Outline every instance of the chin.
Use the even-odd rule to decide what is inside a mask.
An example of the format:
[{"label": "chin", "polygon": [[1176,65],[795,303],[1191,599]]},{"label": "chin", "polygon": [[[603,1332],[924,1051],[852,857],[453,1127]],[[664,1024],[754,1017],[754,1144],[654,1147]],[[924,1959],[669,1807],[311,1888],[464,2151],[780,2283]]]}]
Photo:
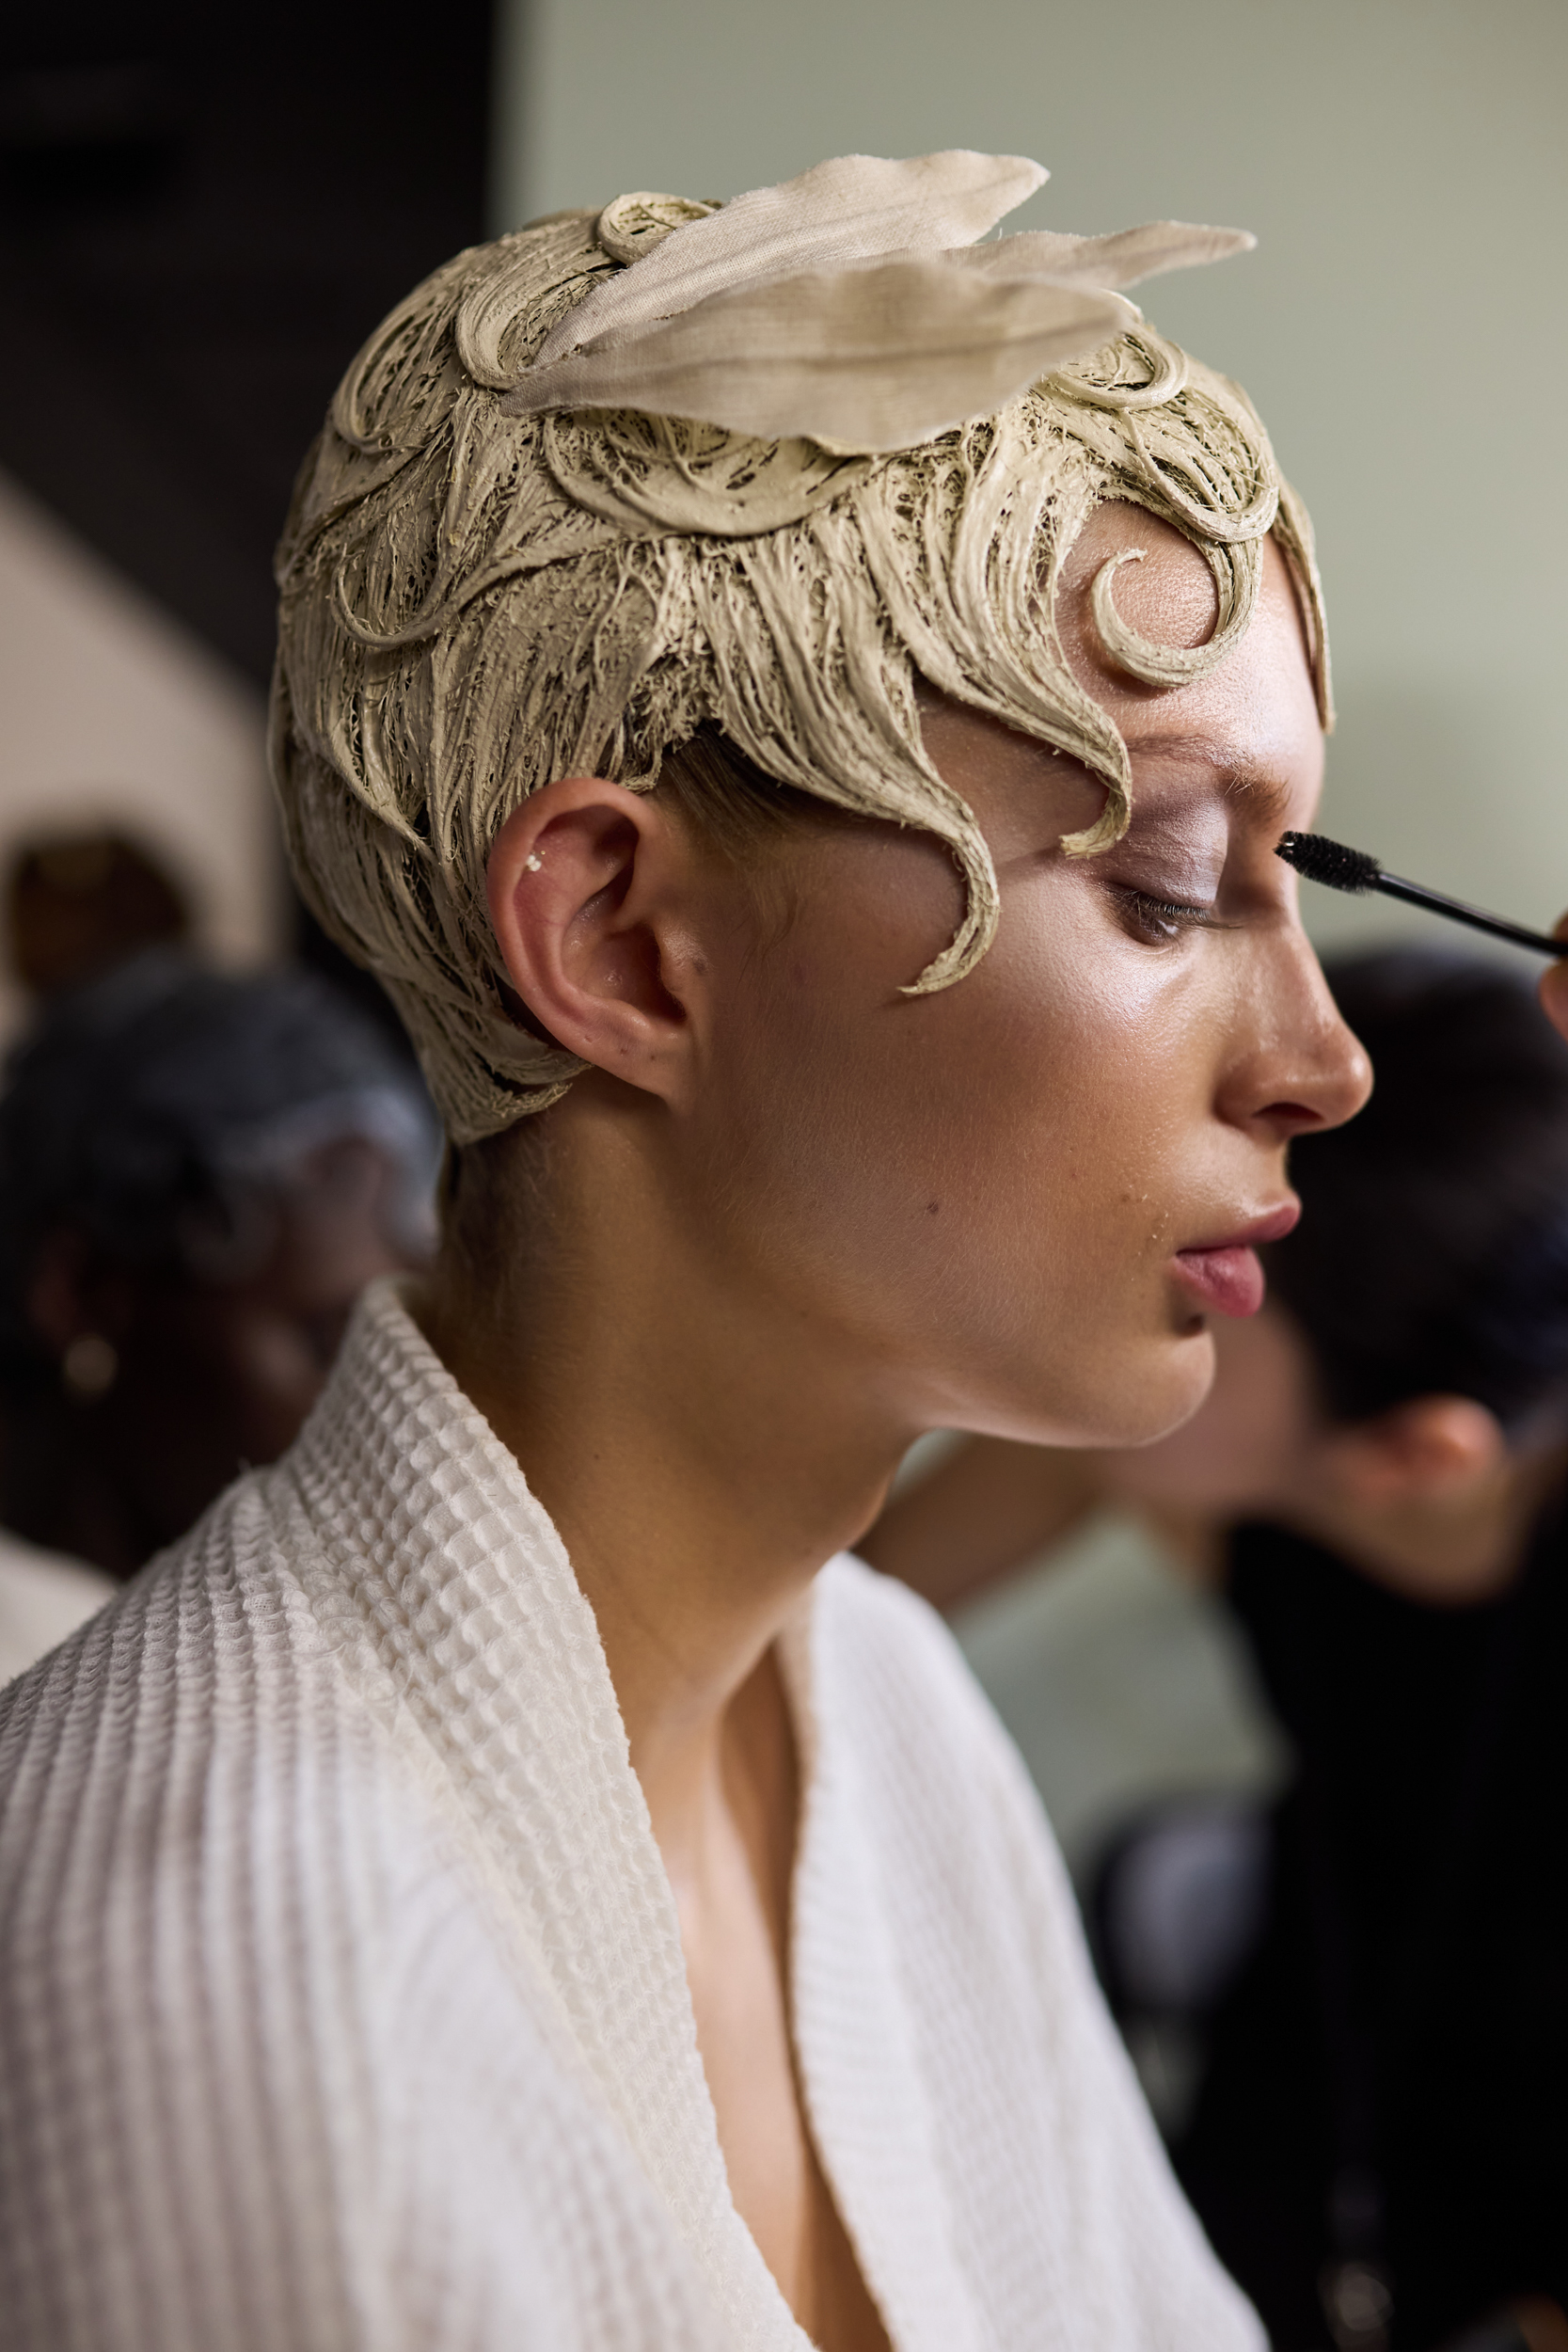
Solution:
[{"label": "chin", "polygon": [[1016,1365],[1006,1403],[993,1388],[990,1400],[954,1410],[935,1423],[1031,1443],[1074,1450],[1120,1450],[1152,1445],[1184,1424],[1207,1400],[1216,1370],[1213,1344],[1206,1324],[1180,1334],[1143,1340],[1124,1350],[1106,1350],[1087,1375],[1072,1380],[1059,1359],[1025,1371]]},{"label": "chin", "polygon": [[1176,1338],[1165,1337],[1151,1349],[1140,1350],[1120,1379],[1110,1378],[1084,1418],[1084,1434],[1057,1441],[1098,1450],[1119,1450],[1155,1444],[1187,1422],[1207,1400],[1214,1379],[1215,1359],[1212,1339],[1206,1325]]}]

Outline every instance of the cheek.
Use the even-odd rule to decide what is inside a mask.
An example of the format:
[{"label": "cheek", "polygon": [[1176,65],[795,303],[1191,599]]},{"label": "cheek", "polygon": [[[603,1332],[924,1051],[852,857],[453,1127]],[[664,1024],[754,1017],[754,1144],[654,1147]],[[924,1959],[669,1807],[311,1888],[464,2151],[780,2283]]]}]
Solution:
[{"label": "cheek", "polygon": [[[742,1195],[764,1200],[774,1261],[800,1280],[802,1257],[884,1319],[940,1327],[950,1342],[1031,1347],[1045,1325],[1074,1324],[1085,1348],[1107,1323],[1106,1294],[1148,1285],[1172,1245],[1172,1175],[1201,1095],[1190,1009],[1153,959],[1108,935],[1077,880],[1052,869],[1006,916],[991,951],[967,978],[929,997],[901,997],[881,959],[833,949],[832,931],[805,926],[778,956],[754,1023],[732,1040],[736,1065],[714,1093],[735,1108],[722,1156],[749,1169]],[[892,967],[899,976],[921,967],[918,954]]]},{"label": "cheek", "polygon": [[1186,991],[1130,944],[1109,936],[1073,879],[1051,875],[1011,905],[990,954],[964,982],[911,1009],[912,1071],[932,1120],[931,1147],[972,1231],[1009,1260],[1027,1263],[1044,1251],[1065,1283],[1077,1266],[1098,1279],[1171,1247],[1172,1181],[1206,1097],[1204,1063]]}]

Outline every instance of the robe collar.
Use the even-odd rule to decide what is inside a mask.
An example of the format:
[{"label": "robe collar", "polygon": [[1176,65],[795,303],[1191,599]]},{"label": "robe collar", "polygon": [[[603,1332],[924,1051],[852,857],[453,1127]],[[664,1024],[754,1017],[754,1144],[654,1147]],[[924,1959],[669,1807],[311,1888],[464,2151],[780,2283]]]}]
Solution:
[{"label": "robe collar", "polygon": [[[301,1581],[344,1667],[437,1795],[459,1809],[533,1980],[548,1989],[552,2029],[619,2124],[740,2343],[760,2352],[807,2352],[804,2337],[733,2202],[697,2042],[673,1899],[638,1779],[594,1618],[556,1530],[511,1454],[437,1359],[407,1311],[405,1282],[376,1282],[361,1300],[327,1389],[279,1470],[308,1511],[322,1552]],[[791,1906],[792,2024],[808,2116],[835,2199],[899,2352],[964,2352],[978,2342],[973,2301],[958,2274],[928,2108],[847,1722],[854,1692],[834,1689],[832,1620],[867,1571],[841,1561],[816,1578],[780,1643],[800,1751],[803,1815]]]}]

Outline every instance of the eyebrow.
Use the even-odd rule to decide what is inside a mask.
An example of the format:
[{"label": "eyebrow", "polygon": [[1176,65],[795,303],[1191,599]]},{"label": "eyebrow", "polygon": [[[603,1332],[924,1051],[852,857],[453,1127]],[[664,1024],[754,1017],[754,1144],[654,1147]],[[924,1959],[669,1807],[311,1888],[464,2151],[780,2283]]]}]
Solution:
[{"label": "eyebrow", "polygon": [[1243,747],[1215,740],[1212,737],[1174,732],[1142,737],[1127,741],[1130,755],[1161,755],[1186,758],[1214,771],[1227,795],[1246,795],[1260,820],[1285,814],[1292,796],[1292,788],[1285,780],[1258,773],[1254,754]]}]

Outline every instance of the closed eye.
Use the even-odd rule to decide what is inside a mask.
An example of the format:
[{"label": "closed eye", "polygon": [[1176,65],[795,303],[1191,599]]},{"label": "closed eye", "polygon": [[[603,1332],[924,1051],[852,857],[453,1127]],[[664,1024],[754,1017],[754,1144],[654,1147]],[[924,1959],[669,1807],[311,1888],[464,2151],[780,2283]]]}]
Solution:
[{"label": "closed eye", "polygon": [[1151,944],[1167,944],[1190,930],[1229,928],[1219,923],[1212,907],[1186,902],[1163,899],[1127,886],[1119,886],[1114,891],[1127,927],[1133,936]]}]

